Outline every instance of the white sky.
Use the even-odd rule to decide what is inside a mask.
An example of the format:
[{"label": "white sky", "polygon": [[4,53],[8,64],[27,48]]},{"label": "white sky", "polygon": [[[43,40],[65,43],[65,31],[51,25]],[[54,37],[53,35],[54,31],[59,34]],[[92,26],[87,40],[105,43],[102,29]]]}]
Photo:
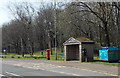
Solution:
[{"label": "white sky", "polygon": [[[34,5],[37,4],[37,2],[53,2],[53,1],[59,1],[59,2],[62,2],[63,0],[0,0],[0,28],[2,26],[2,24],[9,22],[11,19],[13,19],[13,17],[10,11],[7,7],[8,5],[10,5],[10,3],[15,3],[16,2],[18,3],[18,2],[30,2],[30,3],[34,3]],[[64,1],[65,1],[65,0]]]},{"label": "white sky", "polygon": [[[12,14],[10,13],[10,10],[7,7],[10,3],[15,3],[15,2],[31,2],[31,3],[34,3],[34,4],[38,2],[53,2],[53,1],[57,1],[57,2],[63,2],[63,1],[67,1],[68,2],[68,1],[80,1],[80,0],[0,0],[0,28],[2,26],[2,24],[9,22],[11,19],[13,19],[13,17]],[[94,0],[82,0],[82,1],[94,1]],[[116,1],[116,0],[108,0],[108,1]],[[95,0],[95,1],[100,1],[100,0]],[[107,0],[104,0],[104,1],[107,1]],[[102,0],[101,0],[102,1]]]},{"label": "white sky", "polygon": [[9,21],[10,19],[10,14],[6,6],[7,6],[8,2],[0,2],[0,27],[1,25],[2,24]]}]

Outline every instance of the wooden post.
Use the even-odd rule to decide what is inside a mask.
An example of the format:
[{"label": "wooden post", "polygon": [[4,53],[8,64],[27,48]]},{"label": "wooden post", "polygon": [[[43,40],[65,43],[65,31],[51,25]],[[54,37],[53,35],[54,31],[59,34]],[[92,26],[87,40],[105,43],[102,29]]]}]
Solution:
[{"label": "wooden post", "polygon": [[82,62],[82,46],[83,45],[79,44],[79,61]]},{"label": "wooden post", "polygon": [[67,61],[66,54],[66,45],[64,45],[64,61]]}]

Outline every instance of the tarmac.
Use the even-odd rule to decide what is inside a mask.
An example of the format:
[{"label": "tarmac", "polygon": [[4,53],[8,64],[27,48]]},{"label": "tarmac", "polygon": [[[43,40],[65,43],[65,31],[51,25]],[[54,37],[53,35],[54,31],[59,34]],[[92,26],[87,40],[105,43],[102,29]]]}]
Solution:
[{"label": "tarmac", "polygon": [[[83,62],[81,63],[78,61],[57,61],[45,60],[41,60],[42,63],[45,63],[55,65],[64,66],[76,68],[90,71],[95,72],[97,72],[106,74],[110,74],[114,76],[120,75],[120,71],[119,73],[120,70],[120,67],[116,66],[111,66],[100,64],[96,64],[88,62],[90,63]],[[37,61],[37,60],[36,59],[36,61]]]},{"label": "tarmac", "polygon": [[112,66],[100,64],[90,63],[91,62],[88,63],[84,62],[80,63],[79,61],[60,61],[46,60],[32,60],[18,59],[3,59],[6,60],[19,62],[20,61],[26,62],[37,63],[41,63],[51,65],[63,67],[68,67],[80,69],[93,72],[97,72],[103,74],[114,76],[120,76],[120,72],[118,71],[120,71],[120,67],[116,66]]}]

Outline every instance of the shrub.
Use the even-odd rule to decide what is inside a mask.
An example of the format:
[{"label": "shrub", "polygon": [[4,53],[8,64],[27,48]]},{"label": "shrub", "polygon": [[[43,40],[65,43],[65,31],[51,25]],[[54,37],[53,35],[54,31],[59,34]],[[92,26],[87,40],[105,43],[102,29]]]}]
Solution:
[{"label": "shrub", "polygon": [[14,58],[14,56],[11,56],[11,58]]},{"label": "shrub", "polygon": [[20,56],[17,57],[20,58]]},{"label": "shrub", "polygon": [[34,59],[37,59],[37,57],[34,57]]}]

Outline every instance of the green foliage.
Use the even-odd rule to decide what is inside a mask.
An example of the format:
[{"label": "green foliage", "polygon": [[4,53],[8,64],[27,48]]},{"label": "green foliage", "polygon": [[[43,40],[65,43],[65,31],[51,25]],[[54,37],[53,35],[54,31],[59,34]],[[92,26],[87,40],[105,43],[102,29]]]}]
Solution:
[{"label": "green foliage", "polygon": [[14,56],[11,56],[11,58],[14,58]]},{"label": "green foliage", "polygon": [[18,58],[21,58],[19,55]]}]

